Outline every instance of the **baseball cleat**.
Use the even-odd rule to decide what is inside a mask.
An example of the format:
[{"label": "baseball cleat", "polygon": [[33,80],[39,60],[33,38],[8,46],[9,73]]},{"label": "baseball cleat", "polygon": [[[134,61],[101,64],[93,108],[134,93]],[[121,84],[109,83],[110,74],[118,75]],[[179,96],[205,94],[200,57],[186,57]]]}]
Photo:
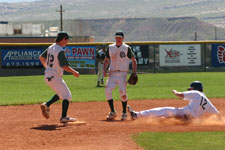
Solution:
[{"label": "baseball cleat", "polygon": [[133,111],[131,107],[128,105],[127,108],[128,106],[128,110],[130,113],[132,121],[133,120],[137,119],[137,115],[135,111]]},{"label": "baseball cleat", "polygon": [[109,122],[110,121],[115,120],[115,119],[117,116],[116,112],[109,112],[109,113],[106,118]]},{"label": "baseball cleat", "polygon": [[60,123],[74,122],[76,121],[76,119],[71,117],[62,117],[64,118],[60,118]]},{"label": "baseball cleat", "polygon": [[101,84],[104,84],[104,81],[105,80],[101,79]]},{"label": "baseball cleat", "polygon": [[50,108],[45,104],[47,103],[42,103],[40,107],[42,111],[42,115],[47,119],[49,119],[49,114]]},{"label": "baseball cleat", "polygon": [[122,113],[121,117],[121,121],[127,120],[127,113]]}]

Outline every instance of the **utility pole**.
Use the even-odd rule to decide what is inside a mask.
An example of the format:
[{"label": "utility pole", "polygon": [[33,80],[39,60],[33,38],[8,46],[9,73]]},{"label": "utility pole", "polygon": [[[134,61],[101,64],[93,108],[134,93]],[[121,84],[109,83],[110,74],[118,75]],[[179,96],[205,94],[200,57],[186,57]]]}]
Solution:
[{"label": "utility pole", "polygon": [[64,11],[61,4],[60,6],[60,10],[57,10],[55,11],[60,13],[60,31],[63,31],[63,12],[65,12],[65,9]]},{"label": "utility pole", "polygon": [[197,41],[197,32],[195,32],[195,41]]}]

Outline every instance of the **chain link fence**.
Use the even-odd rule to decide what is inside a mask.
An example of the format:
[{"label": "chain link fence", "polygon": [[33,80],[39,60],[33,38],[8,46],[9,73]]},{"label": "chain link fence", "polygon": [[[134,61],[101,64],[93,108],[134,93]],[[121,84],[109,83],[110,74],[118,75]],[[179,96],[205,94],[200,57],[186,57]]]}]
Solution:
[{"label": "chain link fence", "polygon": [[[213,71],[218,72],[225,71],[225,41],[178,41],[174,42],[170,41],[165,41],[163,42],[126,42],[132,48],[136,58],[138,66],[137,68],[139,73],[161,73],[184,72],[202,72]],[[0,44],[0,76],[23,75],[32,75],[43,74],[43,68],[39,61],[39,55],[52,43],[48,43],[16,44]],[[95,58],[96,52],[104,47],[108,46],[112,42],[108,42],[104,43],[70,43],[65,49],[65,53],[69,54],[67,58],[71,57],[71,61],[78,71],[85,74],[95,74],[97,71],[97,64]],[[132,65],[130,64],[130,70]],[[81,59],[78,61],[77,59]]]}]

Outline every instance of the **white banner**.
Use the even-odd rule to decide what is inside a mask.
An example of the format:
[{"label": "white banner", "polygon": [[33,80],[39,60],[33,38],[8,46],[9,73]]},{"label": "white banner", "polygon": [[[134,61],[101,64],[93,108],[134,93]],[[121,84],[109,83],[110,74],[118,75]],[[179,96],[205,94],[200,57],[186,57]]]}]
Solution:
[{"label": "white banner", "polygon": [[194,44],[190,45],[159,45],[160,61],[160,66],[200,66],[201,64],[201,51],[200,44]]}]

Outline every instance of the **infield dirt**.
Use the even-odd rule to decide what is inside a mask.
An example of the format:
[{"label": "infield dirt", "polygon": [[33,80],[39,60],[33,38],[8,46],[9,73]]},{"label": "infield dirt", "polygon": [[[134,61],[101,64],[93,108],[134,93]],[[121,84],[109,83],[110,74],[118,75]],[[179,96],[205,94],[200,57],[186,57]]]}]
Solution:
[{"label": "infield dirt", "polygon": [[[129,116],[127,121],[119,121],[122,108],[119,101],[115,102],[115,106],[118,116],[116,121],[108,122],[104,119],[109,111],[108,102],[71,103],[68,112],[69,116],[77,118],[78,120],[85,121],[87,125],[75,126],[64,126],[59,124],[59,120],[61,113],[61,104],[51,104],[50,119],[46,120],[41,114],[40,105],[8,106],[0,106],[0,149],[9,150],[65,150],[106,150],[133,150],[142,149],[133,140],[131,136],[143,131],[166,132],[177,132],[200,131],[225,131],[225,115],[223,115],[225,103],[225,99],[211,99],[212,102],[218,109],[222,113],[221,118],[215,116],[197,119],[192,122],[187,124],[173,118],[169,119],[154,119],[150,118],[131,121]],[[158,107],[170,106],[181,107],[187,105],[186,101],[176,99],[174,100],[132,100],[127,103],[132,106],[133,109],[138,111]]]}]

